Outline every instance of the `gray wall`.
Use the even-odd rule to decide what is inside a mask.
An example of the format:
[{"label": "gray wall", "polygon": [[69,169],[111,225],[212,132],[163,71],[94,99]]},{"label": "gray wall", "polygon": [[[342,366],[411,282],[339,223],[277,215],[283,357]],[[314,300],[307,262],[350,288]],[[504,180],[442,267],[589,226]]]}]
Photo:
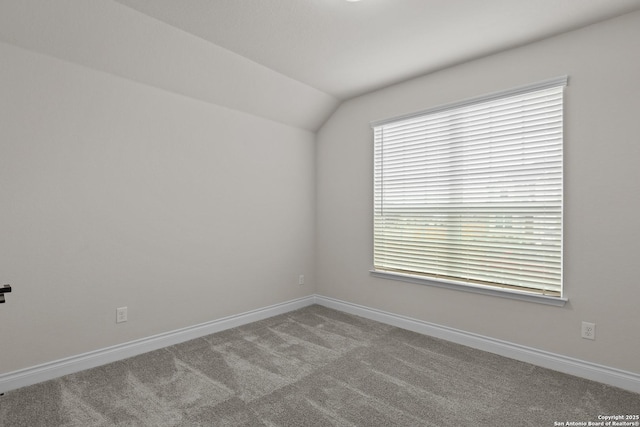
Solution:
[{"label": "gray wall", "polygon": [[[15,286],[0,310],[0,374],[274,304],[314,293],[315,152],[314,133],[193,99],[0,43],[0,280]],[[115,308],[128,306],[129,322],[115,324]],[[298,286],[299,273],[306,274],[306,286]]]},{"label": "gray wall", "polygon": [[[640,229],[636,223],[640,207],[640,58],[638,47],[640,36],[640,13],[634,13],[553,38],[454,67],[344,102],[317,134],[317,290],[319,294],[510,342],[634,372],[640,372],[639,344],[640,340],[640,284]],[[368,273],[372,265],[372,136],[369,122],[543,80],[566,74],[570,77],[565,100],[565,200],[564,273],[566,294],[570,301],[562,308],[375,278]],[[581,320],[596,322],[597,340],[580,339]]]}]

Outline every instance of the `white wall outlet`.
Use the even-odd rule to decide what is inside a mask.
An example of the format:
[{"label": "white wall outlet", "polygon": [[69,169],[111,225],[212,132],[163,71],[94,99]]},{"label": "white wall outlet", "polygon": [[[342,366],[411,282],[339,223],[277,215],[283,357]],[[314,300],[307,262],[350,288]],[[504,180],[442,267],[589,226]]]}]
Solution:
[{"label": "white wall outlet", "polygon": [[302,275],[299,275],[298,282],[299,285],[304,285],[304,275],[300,274]]},{"label": "white wall outlet", "polygon": [[127,320],[127,307],[121,307],[116,309],[116,323],[120,323],[128,321]]},{"label": "white wall outlet", "polygon": [[581,334],[582,338],[586,339],[595,340],[595,323],[585,322],[583,320],[582,325]]}]

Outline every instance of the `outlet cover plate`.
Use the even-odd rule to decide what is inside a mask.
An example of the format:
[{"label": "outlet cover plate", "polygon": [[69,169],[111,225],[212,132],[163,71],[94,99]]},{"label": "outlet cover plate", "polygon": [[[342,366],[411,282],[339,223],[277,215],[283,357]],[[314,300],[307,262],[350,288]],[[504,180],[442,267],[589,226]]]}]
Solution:
[{"label": "outlet cover plate", "polygon": [[116,309],[116,323],[120,323],[128,321],[127,320],[127,307],[121,307]]},{"label": "outlet cover plate", "polygon": [[582,338],[586,339],[595,340],[595,323],[585,322],[583,320],[582,325],[582,330],[581,334]]}]

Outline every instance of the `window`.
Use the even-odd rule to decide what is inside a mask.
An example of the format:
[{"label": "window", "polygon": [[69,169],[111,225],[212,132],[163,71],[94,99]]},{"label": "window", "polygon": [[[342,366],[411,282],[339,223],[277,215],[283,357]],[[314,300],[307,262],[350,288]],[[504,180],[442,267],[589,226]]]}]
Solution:
[{"label": "window", "polygon": [[528,294],[562,298],[563,120],[563,93],[567,76],[528,86],[461,102],[398,118],[372,123],[374,134],[374,273],[419,279],[469,288],[498,290],[513,294]]}]

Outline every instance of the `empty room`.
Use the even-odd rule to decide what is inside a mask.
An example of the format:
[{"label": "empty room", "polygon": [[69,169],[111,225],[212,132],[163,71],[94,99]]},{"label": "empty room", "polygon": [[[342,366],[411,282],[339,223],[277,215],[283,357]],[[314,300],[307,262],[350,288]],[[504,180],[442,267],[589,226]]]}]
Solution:
[{"label": "empty room", "polygon": [[0,0],[0,426],[640,426],[640,10],[635,0]]}]

